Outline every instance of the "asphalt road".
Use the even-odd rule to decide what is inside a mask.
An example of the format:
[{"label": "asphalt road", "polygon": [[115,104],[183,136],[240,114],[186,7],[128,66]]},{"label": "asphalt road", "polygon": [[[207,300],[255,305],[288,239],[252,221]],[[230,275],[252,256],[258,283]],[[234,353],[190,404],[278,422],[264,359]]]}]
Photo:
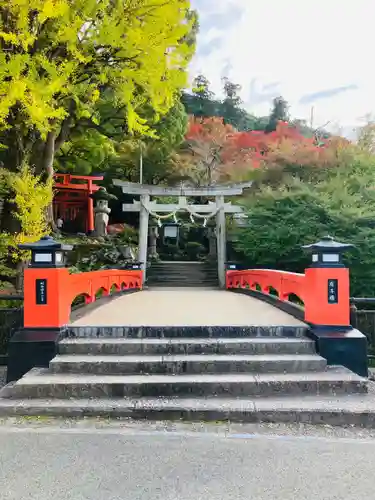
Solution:
[{"label": "asphalt road", "polygon": [[150,424],[146,429],[130,426],[126,429],[106,427],[98,429],[90,427],[21,426],[2,424],[0,428],[0,499],[5,500],[160,500],[224,500],[265,500],[328,499],[355,500],[374,497],[374,472],[375,438],[371,435],[356,438],[355,431],[347,437],[338,436],[329,431],[307,433],[296,429],[264,431],[254,434],[250,427],[233,429],[230,434],[213,428],[199,432],[190,432],[188,427],[176,428],[170,432]]}]

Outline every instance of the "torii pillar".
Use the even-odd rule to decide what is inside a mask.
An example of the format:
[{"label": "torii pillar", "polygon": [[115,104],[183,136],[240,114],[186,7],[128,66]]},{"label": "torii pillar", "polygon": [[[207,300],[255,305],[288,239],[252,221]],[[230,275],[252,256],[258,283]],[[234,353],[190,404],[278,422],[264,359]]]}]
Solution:
[{"label": "torii pillar", "polygon": [[218,270],[218,274],[219,284],[220,288],[225,288],[226,278],[225,264],[226,262],[226,223],[225,212],[224,197],[224,195],[216,196],[216,203],[218,210],[216,217],[216,226],[217,248]]},{"label": "torii pillar", "polygon": [[150,200],[150,194],[142,194],[140,197],[140,207],[139,228],[138,251],[138,259],[141,264],[141,267],[143,271],[143,280],[145,281],[146,277],[147,265],[148,237],[149,225],[149,212],[147,208]]}]

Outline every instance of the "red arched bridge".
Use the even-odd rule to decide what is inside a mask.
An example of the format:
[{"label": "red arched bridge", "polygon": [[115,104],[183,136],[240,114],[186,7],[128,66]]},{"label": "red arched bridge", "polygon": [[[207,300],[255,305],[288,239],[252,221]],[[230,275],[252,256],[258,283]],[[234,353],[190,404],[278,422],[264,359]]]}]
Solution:
[{"label": "red arched bridge", "polygon": [[[245,326],[262,324],[266,321],[279,325],[298,320],[317,327],[346,328],[350,327],[349,300],[349,271],[342,263],[340,254],[350,246],[337,243],[328,238],[308,247],[313,253],[312,264],[303,274],[273,270],[257,269],[240,270],[229,264],[226,276],[226,291],[201,290],[200,294],[193,290],[171,291],[151,290],[143,291],[143,272],[139,264],[130,264],[127,269],[110,269],[72,274],[65,265],[65,255],[73,246],[57,242],[48,236],[35,243],[20,246],[31,251],[31,262],[24,275],[24,329],[62,329],[71,324],[100,325],[154,324],[182,325],[186,322],[198,325],[241,325]],[[86,307],[80,311],[80,319],[71,318],[71,308],[79,298]],[[135,291],[142,292],[138,298],[128,298],[128,294]],[[233,291],[248,295],[247,297],[229,294]],[[292,304],[291,296],[298,302]]]},{"label": "red arched bridge", "polygon": [[[297,398],[288,404],[302,409],[306,393],[314,399],[314,404],[321,405],[323,397],[343,408],[348,404],[347,395],[358,397],[367,391],[367,345],[365,336],[350,326],[349,273],[340,256],[350,246],[337,243],[328,238],[308,247],[312,252],[311,265],[302,273],[260,269],[240,269],[227,264],[225,289],[185,288],[147,288],[143,287],[144,275],[138,263],[126,269],[110,269],[74,274],[65,265],[64,254],[72,248],[45,236],[41,241],[22,247],[31,250],[31,262],[24,275],[24,325],[10,339],[8,355],[8,381],[16,381],[11,389],[10,400],[2,403],[7,407],[29,414],[41,414],[44,408],[57,414],[80,410],[99,415],[114,411],[124,416],[131,415],[136,404],[138,414],[150,418],[150,411],[160,416],[165,411],[182,415],[214,408],[218,415],[237,409],[239,397],[253,420],[259,408],[277,408],[284,419],[285,401],[269,401],[270,397]],[[339,394],[341,399],[335,403],[330,400]],[[103,404],[96,403],[98,398],[105,400]],[[241,409],[240,419],[245,418]]]}]

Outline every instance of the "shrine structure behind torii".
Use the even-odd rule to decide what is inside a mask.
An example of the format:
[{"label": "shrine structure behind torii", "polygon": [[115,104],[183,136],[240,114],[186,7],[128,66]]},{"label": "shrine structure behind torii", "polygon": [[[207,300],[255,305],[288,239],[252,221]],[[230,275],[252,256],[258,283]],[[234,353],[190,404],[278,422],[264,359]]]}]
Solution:
[{"label": "shrine structure behind torii", "polygon": [[81,216],[81,227],[80,231],[90,234],[94,232],[94,208],[92,194],[100,190],[100,186],[96,185],[94,181],[100,181],[104,178],[102,175],[90,176],[77,175],[66,173],[55,173],[54,178],[54,198],[53,202],[54,220],[61,216],[65,223],[68,221],[72,221]]},{"label": "shrine structure behind torii", "polygon": [[[244,210],[239,206],[235,206],[225,202],[225,196],[237,196],[243,194],[243,190],[251,186],[251,182],[227,186],[211,186],[196,188],[183,186],[179,187],[156,186],[114,180],[113,184],[121,188],[124,194],[131,194],[140,196],[140,201],[135,200],[130,204],[123,204],[123,212],[139,212],[140,216],[139,229],[139,243],[138,258],[146,276],[148,241],[149,219],[150,215],[158,219],[165,219],[169,217],[176,217],[176,213],[181,212],[189,213],[191,217],[207,220],[215,216],[216,224],[218,270],[219,284],[221,288],[225,287],[226,238],[226,214],[240,214]],[[203,197],[215,197],[215,201],[205,205],[188,204],[187,197]],[[164,197],[178,196],[178,203],[161,204],[151,200],[152,196]]]}]

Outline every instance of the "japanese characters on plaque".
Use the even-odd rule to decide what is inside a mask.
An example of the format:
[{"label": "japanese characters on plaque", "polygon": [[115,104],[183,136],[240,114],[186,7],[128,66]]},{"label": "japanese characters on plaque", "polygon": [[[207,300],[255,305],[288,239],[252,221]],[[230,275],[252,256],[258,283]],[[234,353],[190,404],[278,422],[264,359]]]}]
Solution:
[{"label": "japanese characters on plaque", "polygon": [[46,305],[47,303],[47,280],[45,279],[36,279],[36,304],[39,305]]},{"label": "japanese characters on plaque", "polygon": [[331,304],[337,304],[338,302],[338,280],[336,279],[329,279],[328,282],[328,303]]}]

